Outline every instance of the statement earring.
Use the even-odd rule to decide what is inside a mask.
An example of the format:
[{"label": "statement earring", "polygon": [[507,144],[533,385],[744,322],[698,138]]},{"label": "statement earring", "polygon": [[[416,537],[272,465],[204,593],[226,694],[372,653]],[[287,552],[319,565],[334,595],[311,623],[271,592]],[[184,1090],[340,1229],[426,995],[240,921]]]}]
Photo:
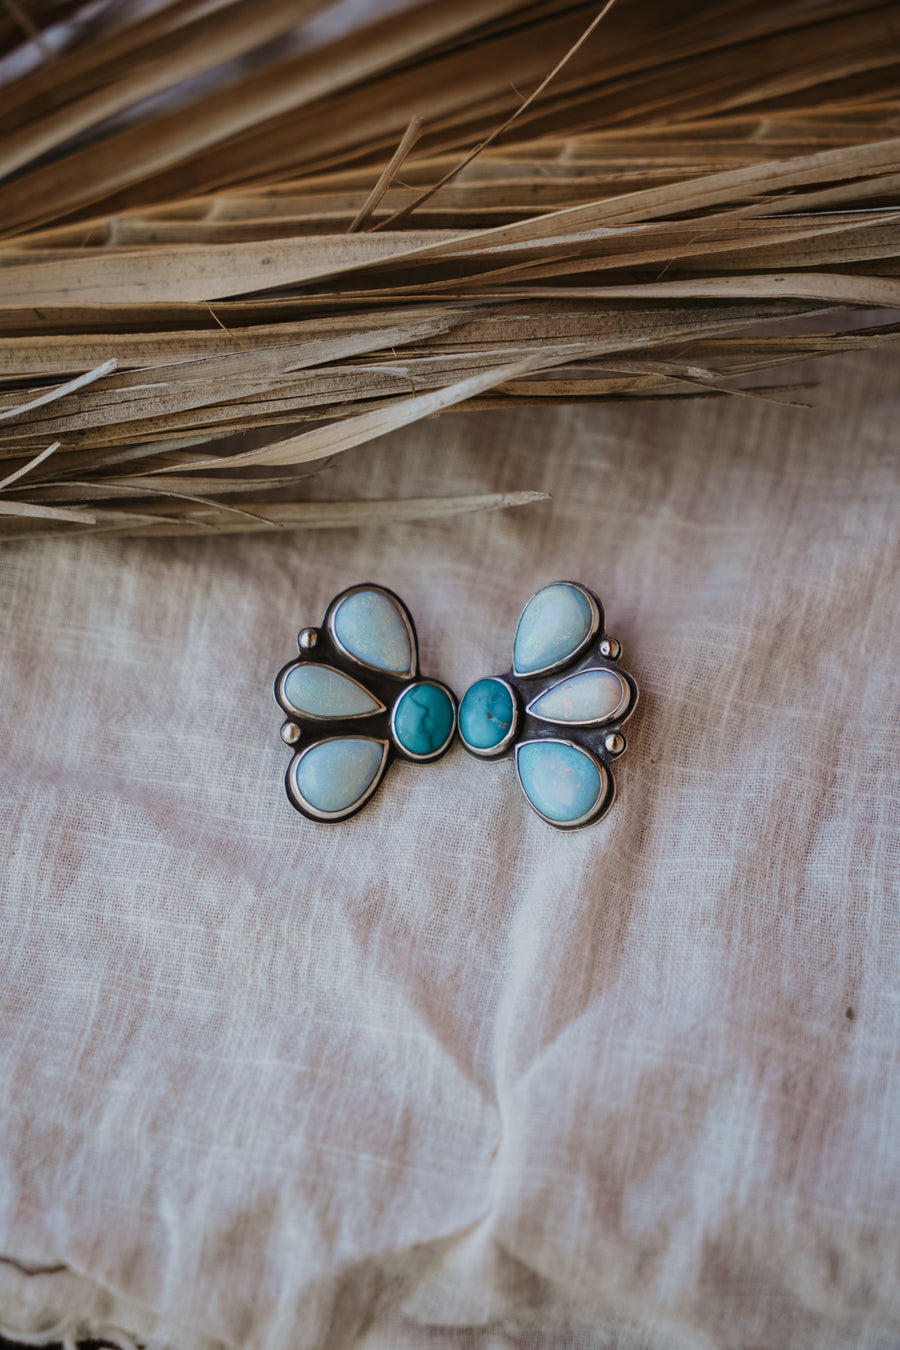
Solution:
[{"label": "statement earring", "polygon": [[299,657],[281,669],[275,684],[275,699],[288,718],[280,729],[283,741],[296,750],[284,778],[288,801],[310,820],[332,823],[348,819],[362,809],[373,796],[394,758],[420,763],[436,761],[450,748],[456,727],[458,702],[450,689],[439,681],[419,678],[417,636],[411,615],[401,599],[386,588],[367,584],[348,588],[331,601],[320,628],[305,628],[298,635]]},{"label": "statement earring", "polygon": [[621,646],[604,632],[603,609],[597,595],[579,583],[560,581],[544,587],[528,601],[520,618],[514,639],[512,669],[502,675],[480,679],[467,690],[459,709],[460,738],[466,750],[476,758],[492,760],[514,756],[520,784],[531,806],[544,821],[558,829],[571,830],[596,822],[610,809],[615,793],[610,763],[624,752],[626,742],[620,728],[635,708],[639,692],[633,678],[617,667]]}]

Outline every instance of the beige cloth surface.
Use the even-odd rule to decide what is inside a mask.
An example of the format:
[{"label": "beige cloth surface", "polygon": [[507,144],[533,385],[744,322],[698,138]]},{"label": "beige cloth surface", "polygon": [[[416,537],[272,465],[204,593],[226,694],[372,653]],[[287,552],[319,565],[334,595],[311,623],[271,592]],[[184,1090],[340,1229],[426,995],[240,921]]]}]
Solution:
[{"label": "beige cloth surface", "polygon": [[[900,1343],[900,918],[898,914],[898,384],[893,354],[822,365],[814,411],[737,398],[448,416],[346,457],[313,485],[321,496],[546,488],[553,502],[446,524],[219,541],[59,542],[3,550],[0,658],[3,696],[0,1059],[0,1325],[35,1335],[113,1327],[185,1350],[207,1347],[526,1350],[895,1349]],[[362,579],[388,584],[407,600],[418,623],[423,669],[457,688],[507,667],[517,614],[535,588],[563,576],[596,588],[642,692],[607,820],[574,836],[555,833],[528,809],[510,765],[481,765],[458,749],[430,768],[395,765],[367,810],[341,827],[311,826],[287,806],[272,678],[336,592]]]}]

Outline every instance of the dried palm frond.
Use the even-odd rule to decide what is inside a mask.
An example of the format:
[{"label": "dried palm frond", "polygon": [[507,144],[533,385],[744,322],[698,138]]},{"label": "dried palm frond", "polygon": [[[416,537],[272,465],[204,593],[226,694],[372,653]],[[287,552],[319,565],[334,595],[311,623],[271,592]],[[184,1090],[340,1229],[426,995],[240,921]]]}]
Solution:
[{"label": "dried palm frond", "polygon": [[482,408],[585,399],[790,396],[783,373],[794,362],[898,341],[890,310],[900,308],[900,14],[895,5],[819,0],[574,4],[426,0],[314,45],[326,0],[174,0],[80,28],[78,6],[30,4],[31,25],[56,24],[40,45],[18,25],[31,61],[15,76],[14,8],[0,31],[7,80],[0,106],[0,538],[63,533],[193,533],[396,520],[509,505],[540,494],[342,503],[286,501],[302,467],[454,406]]}]

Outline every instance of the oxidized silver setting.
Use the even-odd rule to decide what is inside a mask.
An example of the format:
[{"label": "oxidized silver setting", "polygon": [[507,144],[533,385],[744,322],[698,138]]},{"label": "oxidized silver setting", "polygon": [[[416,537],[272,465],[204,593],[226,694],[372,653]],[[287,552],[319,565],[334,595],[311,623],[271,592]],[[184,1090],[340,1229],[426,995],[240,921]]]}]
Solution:
[{"label": "oxidized silver setting", "polygon": [[[622,729],[638,703],[638,687],[633,677],[618,665],[623,651],[619,642],[604,632],[604,611],[598,596],[581,582],[550,582],[551,586],[570,586],[585,596],[591,609],[587,636],[573,645],[569,652],[525,676],[514,667],[502,674],[483,677],[503,683],[513,696],[513,720],[503,740],[487,749],[474,746],[465,738],[460,717],[460,738],[466,751],[481,760],[515,759],[520,784],[533,810],[553,828],[565,831],[583,828],[604,818],[615,799],[615,785],[611,765],[627,748]],[[553,819],[538,808],[527,792],[519,768],[520,751],[526,744],[557,743],[586,753],[600,772],[601,792],[591,808],[573,819]],[[537,713],[533,707],[544,695],[573,677],[592,671],[614,671],[623,689],[618,705],[599,716],[562,721]],[[459,711],[464,714],[465,697]]]},{"label": "oxidized silver setting", "polygon": [[[298,656],[279,671],[274,684],[274,698],[287,717],[280,730],[282,740],[294,751],[285,775],[285,789],[289,803],[306,818],[321,823],[334,823],[351,818],[366,806],[376,792],[394,759],[428,764],[442,757],[450,749],[457,726],[458,703],[452,690],[441,681],[419,675],[417,635],[412,617],[400,597],[383,586],[362,584],[344,590],[330,602],[320,628],[302,628],[297,637]],[[345,741],[373,741],[383,746],[381,760],[370,780],[355,798],[336,810],[328,810],[310,800],[299,785],[298,774],[305,756],[318,746]],[[410,662],[404,670],[390,670],[377,666],[351,651],[335,632],[335,617],[342,603],[358,593],[371,592],[387,600],[401,622],[409,640]],[[397,734],[396,717],[401,698],[420,682],[440,688],[452,707],[452,728],[441,744],[426,754],[417,754],[404,745]],[[293,670],[312,665],[332,671],[358,687],[378,704],[372,711],[340,713],[299,709],[287,696],[284,685]]]}]

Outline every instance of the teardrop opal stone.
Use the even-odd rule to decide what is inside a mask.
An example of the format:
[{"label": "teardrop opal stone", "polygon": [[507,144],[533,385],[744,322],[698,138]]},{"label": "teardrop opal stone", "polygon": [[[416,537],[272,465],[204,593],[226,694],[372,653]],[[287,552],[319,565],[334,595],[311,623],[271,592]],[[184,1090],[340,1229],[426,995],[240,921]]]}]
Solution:
[{"label": "teardrop opal stone", "polygon": [[283,683],[284,697],[298,713],[322,719],[364,716],[382,711],[384,705],[370,694],[361,684],[331,666],[310,663],[299,665],[289,672]]},{"label": "teardrop opal stone", "polygon": [[488,677],[475,682],[464,695],[459,712],[460,733],[465,743],[479,750],[490,750],[499,745],[509,733],[514,717],[514,705],[511,691],[505,682],[493,677]]},{"label": "teardrop opal stone", "polygon": [[456,709],[455,703],[440,685],[422,681],[412,685],[403,692],[395,707],[392,723],[395,739],[401,748],[416,756],[428,756],[436,753],[446,745],[454,730]]},{"label": "teardrop opal stone", "polygon": [[347,811],[368,794],[381,775],[386,755],[386,744],[380,740],[358,737],[341,737],[319,742],[299,757],[295,771],[296,784],[302,797],[314,810],[329,814]]},{"label": "teardrop opal stone", "polygon": [[537,592],[526,605],[518,624],[514,644],[514,667],[517,674],[524,675],[534,674],[557,666],[576,653],[591,634],[593,618],[592,608],[587,596],[580,588],[568,583],[554,583]]},{"label": "teardrop opal stone", "polygon": [[605,795],[607,782],[605,769],[591,756],[579,748],[557,741],[544,740],[521,743],[516,759],[520,782],[527,797],[537,811],[552,821],[562,824],[572,824],[590,816]]},{"label": "teardrop opal stone", "polygon": [[398,674],[412,674],[415,666],[413,647],[409,627],[396,602],[389,596],[375,590],[361,590],[353,593],[340,602],[331,619],[333,632],[344,649],[354,658],[376,669]]},{"label": "teardrop opal stone", "polygon": [[585,671],[567,678],[539,695],[528,707],[528,712],[540,719],[560,723],[598,724],[610,719],[626,704],[628,690],[618,673],[607,668]]}]

